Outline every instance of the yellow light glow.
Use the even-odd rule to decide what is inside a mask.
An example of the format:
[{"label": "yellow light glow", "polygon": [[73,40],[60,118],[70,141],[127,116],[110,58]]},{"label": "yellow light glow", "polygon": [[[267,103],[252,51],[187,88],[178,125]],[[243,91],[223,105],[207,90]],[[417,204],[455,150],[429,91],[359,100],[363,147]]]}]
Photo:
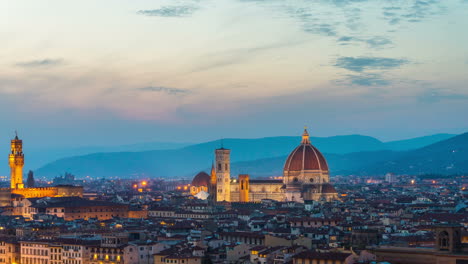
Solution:
[{"label": "yellow light glow", "polygon": [[415,180],[411,180],[411,184],[414,184],[415,182]]},{"label": "yellow light glow", "polygon": [[148,185],[147,184],[147,182],[146,181],[142,181],[141,185],[142,184],[144,186]]}]

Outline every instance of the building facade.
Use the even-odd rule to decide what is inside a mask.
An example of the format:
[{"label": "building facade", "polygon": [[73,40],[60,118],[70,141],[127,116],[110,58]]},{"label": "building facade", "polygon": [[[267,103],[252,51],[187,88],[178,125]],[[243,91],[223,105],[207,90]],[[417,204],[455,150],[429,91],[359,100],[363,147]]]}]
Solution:
[{"label": "building facade", "polygon": [[231,178],[230,171],[230,150],[223,147],[215,150],[215,163],[210,176],[203,172],[196,175],[191,187],[191,194],[195,195],[199,192],[208,190],[210,199],[217,202],[259,202],[264,199],[269,199],[279,201],[291,201],[303,203],[306,201],[329,201],[338,199],[338,195],[335,189],[330,182],[328,165],[324,157],[317,148],[311,145],[309,134],[305,128],[300,145],[293,150],[288,157],[284,165],[283,174],[283,180],[252,180],[248,174],[239,175],[237,179]]},{"label": "building facade", "polygon": [[10,188],[0,188],[0,206],[9,206],[11,194],[17,194],[27,198],[56,197],[63,197],[74,196],[83,197],[83,186],[62,185],[50,187],[25,188],[23,182],[23,168],[24,164],[23,141],[16,135],[14,139],[11,140],[11,150],[9,155],[10,177]]}]

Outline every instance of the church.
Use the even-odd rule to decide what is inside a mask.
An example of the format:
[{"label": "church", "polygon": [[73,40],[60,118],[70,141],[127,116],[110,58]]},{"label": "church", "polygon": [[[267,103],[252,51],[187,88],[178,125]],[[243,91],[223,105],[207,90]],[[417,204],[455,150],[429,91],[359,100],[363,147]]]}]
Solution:
[{"label": "church", "polygon": [[21,139],[19,139],[17,134],[14,139],[11,140],[11,150],[9,155],[10,175],[10,188],[0,188],[0,206],[8,206],[11,199],[11,194],[15,194],[20,195],[25,198],[57,197],[74,196],[83,197],[83,187],[79,186],[61,185],[53,187],[45,187],[25,188],[23,181],[23,170],[24,162],[23,143]]},{"label": "church", "polygon": [[329,178],[329,169],[326,160],[319,150],[311,144],[309,135],[306,128],[304,130],[301,142],[290,154],[286,160],[283,169],[283,180],[260,180],[250,179],[248,174],[240,174],[237,179],[231,178],[230,171],[230,150],[223,147],[215,150],[215,164],[213,164],[210,175],[204,172],[198,173],[193,179],[190,190],[191,194],[202,199],[208,198],[208,199],[219,202],[259,202],[263,199],[270,199],[278,201],[292,201],[302,203],[309,201],[332,201],[338,199],[338,195]]}]

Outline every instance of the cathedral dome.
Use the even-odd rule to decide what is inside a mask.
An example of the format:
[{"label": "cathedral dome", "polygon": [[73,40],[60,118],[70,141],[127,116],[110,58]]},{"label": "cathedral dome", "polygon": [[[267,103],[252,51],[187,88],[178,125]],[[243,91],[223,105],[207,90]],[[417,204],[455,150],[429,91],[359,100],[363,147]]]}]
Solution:
[{"label": "cathedral dome", "polygon": [[210,183],[210,177],[207,173],[203,172],[199,172],[193,179],[191,185],[194,186],[201,186],[208,187]]},{"label": "cathedral dome", "polygon": [[328,172],[328,167],[327,163],[325,159],[318,149],[311,145],[308,132],[304,130],[301,143],[298,147],[294,149],[288,157],[285,163],[284,168],[284,172],[289,174],[291,172],[298,172],[308,170],[313,170],[324,171]]}]

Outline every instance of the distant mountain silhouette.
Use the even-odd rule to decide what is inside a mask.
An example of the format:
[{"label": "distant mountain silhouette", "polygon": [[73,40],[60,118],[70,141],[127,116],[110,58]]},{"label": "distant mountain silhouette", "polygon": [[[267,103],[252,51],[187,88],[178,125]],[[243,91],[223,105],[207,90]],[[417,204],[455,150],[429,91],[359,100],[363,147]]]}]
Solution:
[{"label": "distant mountain silhouette", "polygon": [[39,148],[27,149],[25,150],[26,156],[26,166],[31,169],[41,167],[53,161],[66,157],[86,155],[94,153],[117,152],[130,152],[155,150],[178,149],[187,146],[192,145],[192,143],[157,142],[146,142],[142,143],[112,146],[93,146],[70,148]]},{"label": "distant mountain silhouette", "polygon": [[[330,168],[332,175],[381,175],[391,172],[399,174],[410,174],[414,175],[427,174],[453,174],[468,173],[468,132],[430,145],[425,147],[414,150],[398,152],[399,151],[380,151],[362,152],[343,154],[330,154],[324,153]],[[286,156],[268,158],[255,161],[239,162],[232,164],[232,171],[234,175],[240,173],[245,173],[249,172],[252,176],[267,176],[282,175],[282,169]]]},{"label": "distant mountain silhouette", "polygon": [[378,173],[389,172],[411,174],[423,174],[430,173],[449,174],[468,173],[468,132],[419,149],[403,152],[394,158],[378,162],[368,169],[369,173]]},{"label": "distant mountain silhouette", "polygon": [[[126,152],[96,153],[59,159],[36,170],[36,176],[54,177],[67,171],[80,177],[84,176],[101,177],[117,176],[122,177],[192,177],[196,172],[209,168],[214,158],[214,149],[219,148],[222,143],[218,140],[205,143],[193,145],[178,149]],[[384,143],[372,137],[358,135],[324,137],[311,137],[312,143],[324,153],[330,164],[332,173],[339,174],[343,173],[347,174],[362,171],[368,173],[373,173],[373,164],[399,158],[400,153],[386,150],[388,146]],[[284,161],[286,157],[300,142],[300,137],[271,137],[256,139],[223,139],[224,147],[231,149],[232,175],[239,173],[248,173],[254,176],[262,176],[281,175]]]},{"label": "distant mountain silhouette", "polygon": [[394,141],[386,142],[385,144],[387,148],[387,149],[397,151],[402,151],[415,149],[424,147],[425,146],[432,144],[436,142],[442,141],[450,138],[456,136],[455,134],[437,134],[433,135],[414,138],[403,140]]},{"label": "distant mountain silhouette", "polygon": [[[209,167],[214,158],[214,149],[221,147],[221,141],[217,140],[173,150],[161,150],[137,152],[126,152],[96,153],[87,155],[64,158],[48,164],[37,170],[36,174],[40,176],[52,177],[64,172],[68,171],[78,176],[106,177],[111,176],[134,176],[139,175],[149,177],[179,177],[190,176],[195,171]],[[286,155],[300,143],[300,137],[270,137],[257,139],[224,139],[222,144],[232,150],[231,157],[231,162],[254,160]],[[357,135],[339,136],[322,138],[312,137],[311,139],[317,147],[331,153],[337,153],[341,154],[359,151],[370,151],[385,148],[385,144],[372,137]]]}]

